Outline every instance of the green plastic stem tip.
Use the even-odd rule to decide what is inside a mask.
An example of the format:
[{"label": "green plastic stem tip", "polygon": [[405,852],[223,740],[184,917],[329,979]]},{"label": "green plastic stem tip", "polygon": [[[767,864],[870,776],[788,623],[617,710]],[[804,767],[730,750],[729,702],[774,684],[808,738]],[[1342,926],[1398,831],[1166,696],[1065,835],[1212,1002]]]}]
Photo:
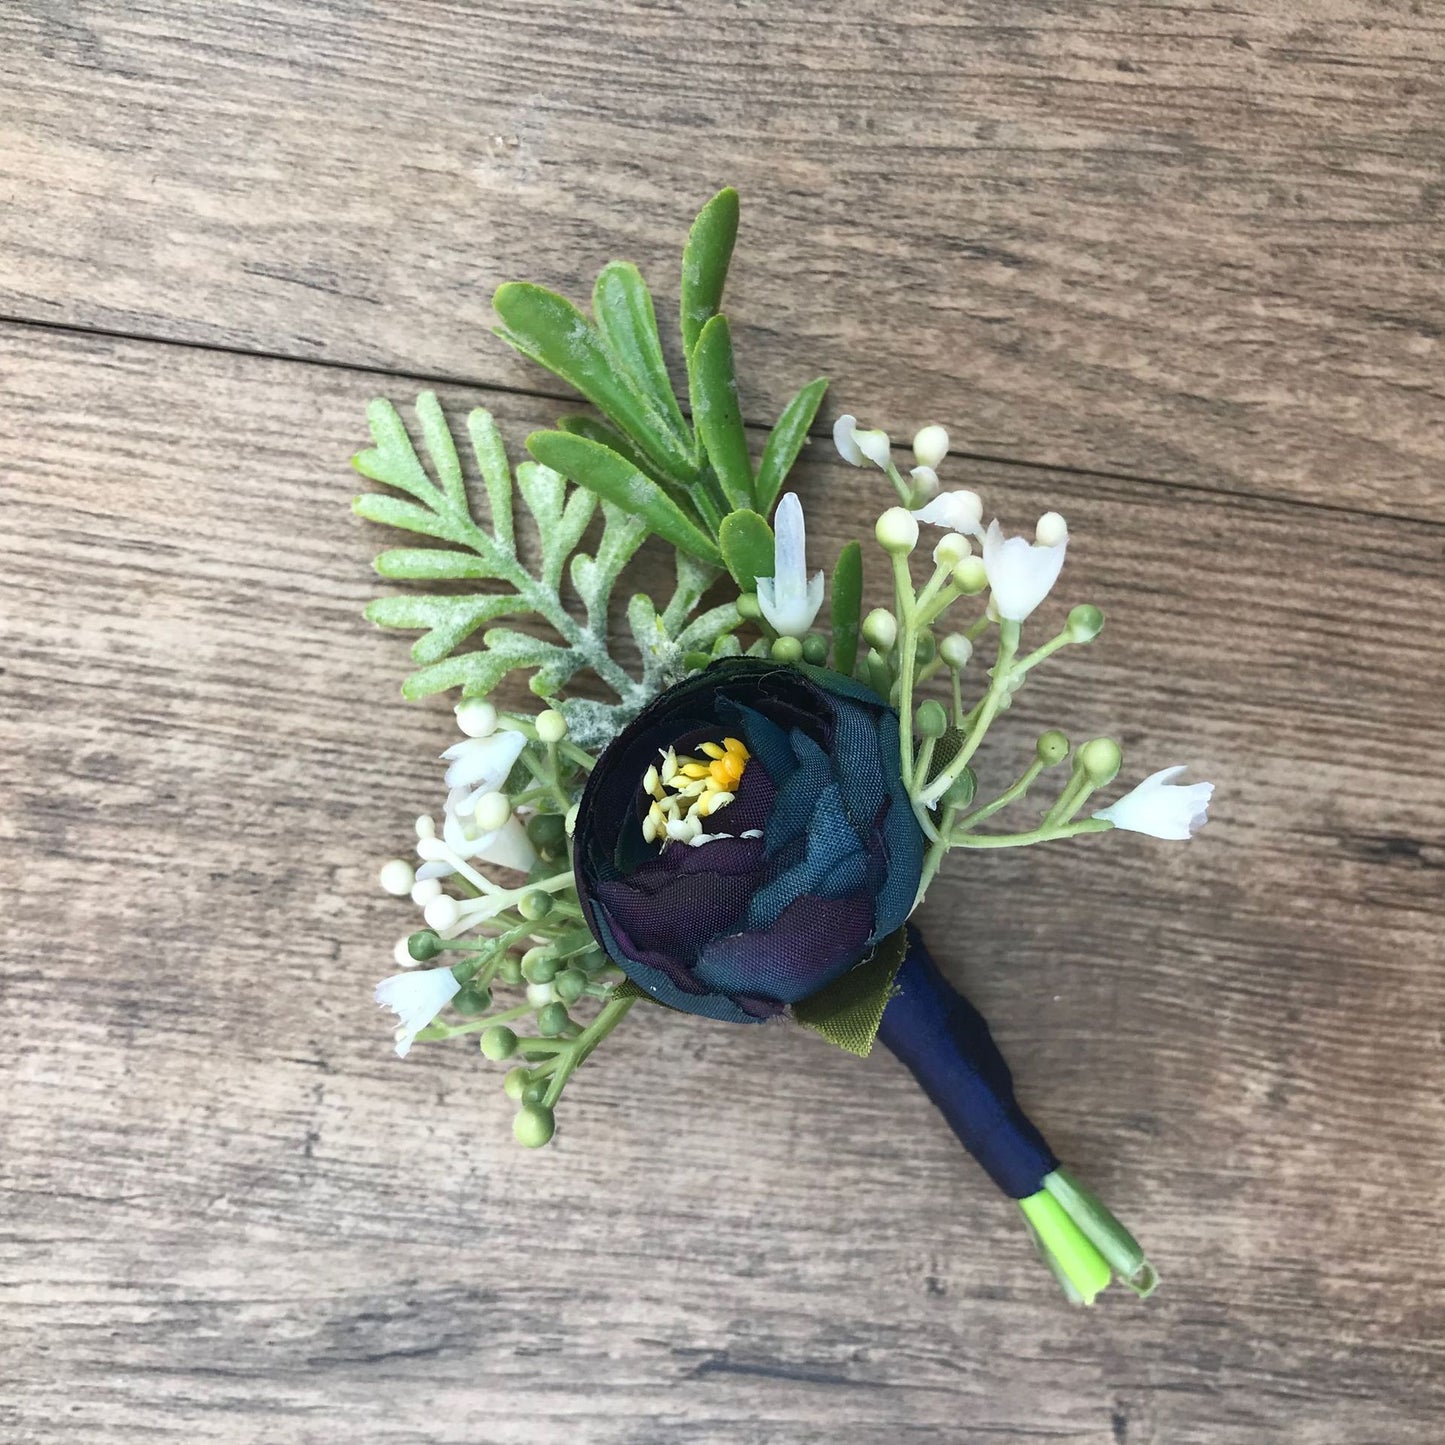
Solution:
[{"label": "green plastic stem tip", "polygon": [[1043,1245],[1078,1292],[1084,1304],[1092,1304],[1095,1298],[1110,1282],[1112,1274],[1109,1264],[1068,1215],[1058,1201],[1045,1190],[1017,1202]]}]

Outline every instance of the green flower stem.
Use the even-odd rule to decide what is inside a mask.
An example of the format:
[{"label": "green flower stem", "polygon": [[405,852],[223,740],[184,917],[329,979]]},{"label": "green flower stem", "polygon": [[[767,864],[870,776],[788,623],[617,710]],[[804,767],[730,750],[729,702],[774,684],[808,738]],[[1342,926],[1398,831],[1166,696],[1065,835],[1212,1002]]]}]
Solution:
[{"label": "green flower stem", "polygon": [[928,786],[915,799],[925,809],[935,803],[961,774],[976,751],[1007,696],[1012,661],[1019,640],[1019,624],[1005,621],[1000,624],[999,650],[988,691],[977,711],[977,715],[959,752]]},{"label": "green flower stem", "polygon": [[954,726],[961,730],[965,714],[962,699],[962,674],[961,669],[950,668],[953,705],[952,717]]},{"label": "green flower stem", "polygon": [[906,555],[895,552],[891,554],[894,581],[895,611],[899,627],[898,651],[898,697],[902,777],[912,779],[914,770],[913,693],[915,677],[918,607]]},{"label": "green flower stem", "polygon": [[949,846],[980,849],[1024,846],[1068,838],[1084,834],[1108,831],[1113,825],[1104,820],[1086,819],[1079,822],[1053,826],[1042,826],[1027,832],[1003,835],[953,834],[948,840]]},{"label": "green flower stem", "polygon": [[912,790],[916,792],[926,783],[937,740],[931,736],[924,739],[923,743],[918,755],[917,762],[912,780]]},{"label": "green flower stem", "polygon": [[434,1022],[418,1032],[415,1037],[417,1042],[435,1041],[484,1031],[494,1025],[509,1023],[534,1011],[529,1004],[523,1004],[492,1015],[457,1025]]},{"label": "green flower stem", "polygon": [[630,1010],[636,999],[625,998],[609,1001],[583,1032],[572,1039],[561,1041],[549,1086],[542,1102],[545,1107],[555,1107],[568,1079]]},{"label": "green flower stem", "polygon": [[1070,778],[1056,801],[1048,810],[1041,821],[1043,826],[1055,826],[1072,820],[1089,796],[1096,790],[1080,766],[1076,755]]},{"label": "green flower stem", "polygon": [[950,581],[944,584],[921,611],[920,622],[924,625],[930,625],[939,617],[956,601],[966,594]]},{"label": "green flower stem", "polygon": [[1018,1201],[1046,1260],[1052,1266],[1072,1299],[1087,1305],[1110,1283],[1112,1272],[1108,1262],[1054,1195],[1046,1189]]},{"label": "green flower stem", "polygon": [[970,831],[979,823],[1026,795],[1032,785],[1044,768],[1043,760],[1035,759],[1019,778],[994,800],[965,815],[957,824],[957,831],[964,832]]},{"label": "green flower stem", "polygon": [[1054,1199],[1105,1260],[1116,1276],[1144,1299],[1158,1287],[1158,1275],[1149,1262],[1142,1247],[1128,1230],[1097,1197],[1065,1170],[1059,1168],[1044,1178],[1045,1191]]},{"label": "green flower stem", "polygon": [[1013,674],[1015,678],[1021,678],[1033,667],[1070,643],[1070,637],[1066,628],[1013,666]]},{"label": "green flower stem", "polygon": [[893,486],[899,498],[901,504],[906,508],[911,508],[913,498],[912,487],[903,478],[897,467],[890,458],[885,469],[885,473]]}]

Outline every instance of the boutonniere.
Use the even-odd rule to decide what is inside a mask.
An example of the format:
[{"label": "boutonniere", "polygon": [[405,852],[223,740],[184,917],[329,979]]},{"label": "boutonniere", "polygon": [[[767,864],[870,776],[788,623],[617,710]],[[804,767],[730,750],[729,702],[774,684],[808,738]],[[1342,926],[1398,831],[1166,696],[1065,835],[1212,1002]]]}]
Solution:
[{"label": "boutonniere", "polygon": [[[669,381],[650,293],[634,266],[614,262],[597,277],[590,315],[539,285],[505,284],[495,295],[500,337],[573,388],[593,407],[526,438],[527,459],[513,465],[492,417],[480,409],[456,426],[429,392],[417,398],[411,428],[385,400],[369,409],[373,444],[354,465],[382,488],[354,500],[361,517],[429,539],[382,552],[375,566],[390,581],[483,585],[385,596],[367,610],[376,624],[420,631],[404,695],[458,694],[437,812],[416,820],[415,862],[397,857],[380,869],[381,887],[421,909],[375,999],[395,1014],[398,1055],[423,1042],[475,1037],[485,1058],[503,1064],[517,1141],[538,1148],[553,1138],[559,1102],[575,1074],[623,1020],[656,1005],[732,1025],[791,1021],[860,1056],[880,1042],[906,1064],[983,1169],[1018,1206],[1040,1252],[1070,1299],[1089,1303],[1113,1276],[1147,1296],[1157,1279],[1135,1238],[1058,1160],[1016,1100],[1009,1071],[982,1017],[941,973],[911,919],[950,853],[1036,845],[1124,829],[1181,841],[1203,824],[1212,788],[1169,766],[1101,805],[1123,766],[1118,743],[1044,731],[1018,775],[987,782],[979,756],[993,723],[1051,654],[1098,638],[1104,615],[1078,604],[1052,633],[1024,641],[1064,571],[1071,536],[1057,512],[1038,517],[1030,535],[1012,533],[973,490],[943,484],[950,443],[943,426],[923,427],[900,466],[888,435],[840,416],[833,441],[844,461],[880,474],[877,521],[824,569],[811,566],[802,500],[785,485],[827,388],[820,378],[798,390],[754,459],[739,411],[733,345],[721,302],[739,217],[736,193],[721,191],[697,217],[684,252],[680,304],[687,410]],[[627,599],[626,646],[611,628],[623,569],[649,540],[673,551],[671,595]],[[892,607],[862,612],[865,542],[892,578]],[[535,711],[497,704],[514,673],[527,677]]]}]

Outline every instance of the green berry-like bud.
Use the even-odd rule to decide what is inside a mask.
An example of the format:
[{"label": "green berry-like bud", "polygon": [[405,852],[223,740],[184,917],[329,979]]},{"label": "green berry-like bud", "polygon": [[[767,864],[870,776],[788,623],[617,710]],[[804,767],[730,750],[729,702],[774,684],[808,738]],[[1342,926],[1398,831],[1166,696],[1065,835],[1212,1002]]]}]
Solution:
[{"label": "green berry-like bud", "polygon": [[981,558],[976,556],[969,556],[962,559],[955,567],[952,574],[953,583],[966,595],[975,595],[983,591],[988,585],[987,571]]},{"label": "green berry-like bud", "polygon": [[546,917],[553,911],[554,900],[551,894],[539,889],[524,894],[518,904],[518,910],[522,917],[529,921],[537,921]]},{"label": "green berry-like bud", "polygon": [[949,533],[934,547],[933,557],[936,564],[950,568],[956,566],[959,561],[972,554],[972,546],[969,538],[957,533]]},{"label": "green berry-like bud", "polygon": [[526,1148],[539,1148],[544,1146],[552,1139],[555,1129],[555,1118],[552,1110],[538,1103],[525,1104],[518,1112],[514,1119],[513,1129],[515,1138]]},{"label": "green berry-like bud", "polygon": [[915,662],[920,667],[924,667],[931,663],[937,651],[937,642],[933,634],[929,631],[922,631],[915,640]]},{"label": "green berry-like bud", "polygon": [[707,666],[713,659],[709,653],[701,651],[690,651],[684,655],[683,663],[684,669],[689,672],[699,671]]},{"label": "green berry-like bud", "polygon": [[609,961],[608,955],[600,948],[595,946],[572,959],[572,966],[579,968],[590,978],[608,965]]},{"label": "green berry-like bud", "polygon": [[1076,644],[1088,643],[1096,638],[1102,630],[1104,623],[1104,615],[1101,609],[1090,604],[1082,604],[1075,607],[1069,612],[1066,623],[1066,628],[1070,642]]},{"label": "green berry-like bud", "polygon": [[521,984],[523,978],[520,960],[515,954],[508,953],[502,958],[497,967],[496,976],[501,983],[510,986],[515,986]]},{"label": "green berry-like bud", "polygon": [[898,629],[896,620],[891,612],[883,608],[876,608],[869,612],[862,624],[862,635],[871,647],[885,653],[896,645]]},{"label": "green berry-like bud", "polygon": [[516,1102],[521,1102],[530,1078],[530,1070],[524,1066],[517,1066],[508,1071],[503,1080],[503,1089],[508,1098]]},{"label": "green berry-like bud", "polygon": [[962,633],[952,633],[943,638],[939,645],[939,653],[944,663],[952,670],[961,670],[968,664],[973,652],[973,643]]},{"label": "green berry-like bud", "polygon": [[434,959],[441,950],[441,941],[436,933],[428,930],[412,933],[407,940],[407,951],[414,960],[422,962]]},{"label": "green berry-like bud", "polygon": [[528,983],[541,984],[549,983],[556,977],[560,966],[557,959],[547,949],[543,944],[527,950],[521,960],[521,973]]},{"label": "green berry-like bud", "polygon": [[568,729],[566,719],[559,710],[549,708],[538,714],[535,724],[539,740],[548,744],[554,744],[560,742],[566,737]]},{"label": "green berry-like bud", "polygon": [[553,982],[557,996],[563,1005],[575,1003],[585,990],[587,985],[587,976],[580,969],[568,968],[557,975]]},{"label": "green berry-like bud", "polygon": [[906,555],[914,549],[918,540],[918,523],[908,510],[901,507],[892,507],[885,511],[878,520],[875,530],[877,540],[884,550],[896,555]]},{"label": "green berry-like bud", "polygon": [[962,772],[954,781],[943,796],[942,801],[944,805],[961,808],[967,807],[972,803],[977,791],[977,778],[972,768],[966,766]]},{"label": "green berry-like bud", "polygon": [[1122,764],[1122,751],[1114,740],[1107,738],[1096,738],[1084,744],[1078,751],[1076,762],[1094,788],[1103,788],[1116,777]]},{"label": "green berry-like bud", "polygon": [[503,1025],[497,1025],[483,1032],[480,1039],[480,1051],[488,1059],[494,1061],[502,1061],[512,1056],[516,1051],[518,1040],[514,1031]]},{"label": "green berry-like bud", "polygon": [[541,854],[555,856],[564,843],[566,834],[565,821],[561,815],[553,813],[539,813],[529,819],[526,825],[526,832],[533,845]]},{"label": "green berry-like bud", "polygon": [[543,1037],[556,1037],[562,1033],[568,1021],[566,1006],[558,1002],[553,1002],[540,1009],[537,1016],[538,1028]]},{"label": "green berry-like bud", "polygon": [[757,621],[761,619],[762,615],[761,605],[755,592],[744,592],[739,595],[736,604],[739,614],[744,620]]},{"label": "green berry-like bud", "polygon": [[476,1016],[484,1013],[492,1006],[492,993],[486,986],[474,984],[467,984],[457,993],[452,1001],[452,1005],[456,1011],[464,1016]]},{"label": "green berry-like bud", "polygon": [[941,703],[932,698],[920,704],[915,716],[915,726],[920,736],[936,738],[940,737],[948,730],[949,722],[947,711]]},{"label": "green berry-like bud", "polygon": [[803,644],[799,638],[788,636],[778,638],[771,644],[771,655],[774,660],[790,665],[795,665],[803,659]]},{"label": "green berry-like bud", "polygon": [[829,648],[828,640],[819,634],[811,632],[803,641],[803,660],[814,666],[821,666],[826,662]]},{"label": "green berry-like bud", "polygon": [[1040,735],[1036,743],[1036,755],[1045,767],[1051,767],[1061,762],[1068,756],[1070,745],[1067,736],[1058,730],[1049,730]]}]

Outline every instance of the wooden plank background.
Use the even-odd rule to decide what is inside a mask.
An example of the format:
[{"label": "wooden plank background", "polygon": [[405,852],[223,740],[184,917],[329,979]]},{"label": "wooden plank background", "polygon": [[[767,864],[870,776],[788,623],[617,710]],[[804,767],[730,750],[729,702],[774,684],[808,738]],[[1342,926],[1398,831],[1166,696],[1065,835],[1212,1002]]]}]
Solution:
[{"label": "wooden plank background", "polygon": [[[4,494],[0,1004],[0,1434],[8,1442],[592,1443],[998,1441],[1435,1445],[1445,1404],[1441,713],[1445,418],[1440,382],[1445,27],[1427,6],[1342,0],[1254,7],[1034,3],[764,4],[101,4],[7,6],[0,23],[0,487]],[[1056,505],[1075,533],[1061,602],[1096,600],[1111,625],[1025,691],[989,750],[1002,776],[1042,725],[1122,736],[1134,774],[1183,759],[1219,783],[1215,821],[1186,849],[1123,837],[955,863],[926,905],[929,937],[990,1016],[1055,1146],[1144,1232],[1167,1283],[1155,1301],[1066,1310],[1003,1206],[891,1059],[851,1060],[804,1036],[635,1017],[571,1088],[554,1149],[519,1151],[495,1073],[461,1045],[394,1060],[368,994],[410,912],[374,889],[374,871],[439,797],[434,755],[452,736],[445,708],[398,701],[405,646],[360,622],[378,538],[346,511],[365,400],[439,381],[451,414],[491,406],[512,444],[557,413],[557,386],[487,336],[491,287],[522,274],[579,294],[611,254],[638,258],[670,310],[676,253],[692,208],[724,181],[744,189],[744,228],[731,298],[754,423],[819,369],[836,378],[835,401],[899,432],[938,418],[957,439],[951,469],[1017,525]],[[818,444],[797,474],[822,556],[884,499]]]}]

